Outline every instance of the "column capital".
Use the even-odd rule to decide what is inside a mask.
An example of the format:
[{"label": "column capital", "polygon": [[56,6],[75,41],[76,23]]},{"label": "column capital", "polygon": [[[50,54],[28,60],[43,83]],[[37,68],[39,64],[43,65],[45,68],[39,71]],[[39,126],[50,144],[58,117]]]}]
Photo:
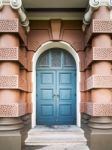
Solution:
[{"label": "column capital", "polygon": [[90,24],[92,17],[93,14],[95,10],[97,10],[99,7],[104,6],[109,8],[110,10],[112,7],[112,0],[89,0],[89,6],[86,13],[85,14],[83,20],[83,24],[82,28],[84,32],[86,27],[89,23]]},{"label": "column capital", "polygon": [[0,9],[1,9],[5,6],[10,6],[12,9],[17,10],[20,18],[21,24],[24,28],[25,26],[25,28],[28,33],[30,29],[29,25],[29,21],[25,13],[25,11],[22,4],[22,0],[0,0]]},{"label": "column capital", "polygon": [[89,0],[89,5],[94,8],[99,8],[97,7],[104,6],[111,7],[112,5],[112,0]]}]

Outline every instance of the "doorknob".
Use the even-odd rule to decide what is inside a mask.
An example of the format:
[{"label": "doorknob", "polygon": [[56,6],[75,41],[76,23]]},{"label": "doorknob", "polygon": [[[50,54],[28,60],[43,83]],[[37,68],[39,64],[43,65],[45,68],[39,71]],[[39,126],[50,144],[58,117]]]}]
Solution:
[{"label": "doorknob", "polygon": [[53,96],[59,96],[59,94],[53,94]]},{"label": "doorknob", "polygon": [[58,95],[54,94],[53,97],[57,96]]}]

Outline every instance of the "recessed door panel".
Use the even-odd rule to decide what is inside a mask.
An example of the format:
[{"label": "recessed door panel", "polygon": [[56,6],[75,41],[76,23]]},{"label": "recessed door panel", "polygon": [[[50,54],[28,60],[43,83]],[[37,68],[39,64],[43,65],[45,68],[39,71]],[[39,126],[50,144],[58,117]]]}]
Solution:
[{"label": "recessed door panel", "polygon": [[[58,122],[59,120],[60,124],[63,124],[63,122],[67,124],[73,124],[77,122],[75,122],[76,120],[76,108],[75,110],[76,102],[75,92],[76,93],[75,81],[74,74],[75,76],[75,71],[71,71],[68,70],[64,71],[57,71],[57,91],[59,92],[58,105],[59,110],[58,113]],[[64,79],[64,74],[65,76],[65,80],[63,79],[63,82],[60,82],[60,78],[62,78],[62,75]]]},{"label": "recessed door panel", "polygon": [[37,90],[38,88],[37,97],[37,110],[36,108],[37,113],[37,117],[36,119],[38,124],[54,124],[55,120],[55,103],[54,99],[55,87],[55,77],[56,79],[55,74],[55,72],[53,71],[38,71],[37,74],[37,86],[38,84]]}]

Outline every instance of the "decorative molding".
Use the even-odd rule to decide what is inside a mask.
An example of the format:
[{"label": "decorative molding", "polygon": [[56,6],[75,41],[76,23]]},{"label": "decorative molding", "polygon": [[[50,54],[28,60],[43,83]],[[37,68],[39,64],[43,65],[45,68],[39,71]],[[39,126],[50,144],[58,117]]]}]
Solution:
[{"label": "decorative molding", "polygon": [[93,48],[87,51],[86,58],[86,68],[94,61],[98,61],[103,60],[108,61],[112,61],[112,48],[110,47],[93,47]]},{"label": "decorative molding", "polygon": [[53,40],[60,40],[61,28],[61,24],[62,24],[61,20],[51,20],[51,26],[52,36]]},{"label": "decorative molding", "polygon": [[27,69],[26,54],[26,50],[24,49],[19,48],[21,49],[18,48],[20,47],[13,47],[9,48],[0,48],[0,61],[7,61],[11,60],[12,61],[16,61],[20,62],[21,66],[22,65]]},{"label": "decorative molding", "polygon": [[18,117],[24,115],[26,112],[26,104],[24,103],[13,103],[7,104],[8,103],[4,104],[0,104],[0,117]]},{"label": "decorative molding", "polygon": [[112,61],[112,47],[106,48],[108,47],[104,48],[106,47],[102,48],[104,47],[100,48],[102,47],[93,47],[93,60],[105,60]]},{"label": "decorative molding", "polygon": [[27,91],[27,86],[26,79],[24,78],[20,75],[21,76],[15,75],[3,75],[5,76],[0,76],[0,89],[17,89],[25,91]]},{"label": "decorative molding", "polygon": [[92,18],[92,16],[95,10],[99,8],[101,6],[108,6],[106,7],[111,8],[112,6],[112,1],[110,0],[89,0],[89,7],[87,11],[84,16],[83,20],[83,24],[82,28],[84,32],[85,30],[87,25],[89,25]]},{"label": "decorative molding", "polygon": [[10,19],[6,19],[4,20],[5,19],[0,19],[0,32],[18,32],[18,27],[19,21],[18,23],[19,20],[15,18],[16,19],[12,19],[8,20]]},{"label": "decorative molding", "polygon": [[93,75],[87,79],[87,90],[93,89],[96,88],[112,88],[112,76],[110,75],[111,76],[97,75]]},{"label": "decorative molding", "polygon": [[86,44],[90,41],[91,41],[92,36],[95,34],[102,33],[106,33],[111,34],[112,32],[112,20],[107,20],[93,19],[90,26],[89,27],[86,32],[85,43]]},{"label": "decorative molding", "polygon": [[20,18],[21,24],[24,28],[25,26],[26,31],[29,32],[30,31],[29,22],[29,21],[25,13],[25,11],[22,5],[22,0],[0,0],[0,9],[4,8],[2,7],[6,5],[8,5],[12,7],[10,8],[17,10]]},{"label": "decorative molding", "polygon": [[18,47],[13,47],[11,48],[0,48],[0,61],[3,61],[6,60],[4,61],[9,60],[18,60]]},{"label": "decorative molding", "polygon": [[16,33],[18,33],[21,39],[24,43],[26,46],[27,44],[27,40],[26,33],[22,26],[20,25],[19,21],[20,20],[16,18],[14,19],[0,19],[0,31],[1,33],[5,32],[8,33],[6,32],[13,33],[11,32]]},{"label": "decorative molding", "polygon": [[112,116],[112,103],[96,103],[88,102],[87,104],[86,102],[87,108],[86,112],[88,115],[95,116]]},{"label": "decorative molding", "polygon": [[93,23],[92,27],[94,27],[92,29],[94,33],[112,33],[112,20],[103,20],[97,19],[93,19],[92,25]]}]

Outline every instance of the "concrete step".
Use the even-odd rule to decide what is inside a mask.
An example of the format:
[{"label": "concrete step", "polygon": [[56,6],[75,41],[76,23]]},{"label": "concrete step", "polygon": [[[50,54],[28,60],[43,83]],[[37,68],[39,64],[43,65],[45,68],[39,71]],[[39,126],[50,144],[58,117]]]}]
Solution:
[{"label": "concrete step", "polygon": [[76,126],[69,126],[65,125],[67,126],[53,126],[49,127],[45,126],[38,126],[35,128],[30,130],[28,134],[28,137],[25,142],[27,144],[25,145],[35,146],[50,145],[48,146],[55,145],[66,145],[66,142],[68,146],[73,145],[71,146],[79,144],[82,145],[86,145],[86,141],[87,142],[84,136],[84,134],[83,130]]},{"label": "concrete step", "polygon": [[[42,150],[89,150],[87,146],[82,145],[72,146],[62,145],[58,146],[56,145],[54,146],[49,146],[42,148],[39,149]],[[35,150],[36,150],[36,149],[35,148]]]},{"label": "concrete step", "polygon": [[62,145],[58,146],[60,145],[53,145],[55,146],[51,146],[37,147],[33,147],[27,146],[26,149],[23,150],[89,150],[89,148],[85,145],[77,145],[73,146],[69,145],[71,146],[65,145],[64,146]]}]

